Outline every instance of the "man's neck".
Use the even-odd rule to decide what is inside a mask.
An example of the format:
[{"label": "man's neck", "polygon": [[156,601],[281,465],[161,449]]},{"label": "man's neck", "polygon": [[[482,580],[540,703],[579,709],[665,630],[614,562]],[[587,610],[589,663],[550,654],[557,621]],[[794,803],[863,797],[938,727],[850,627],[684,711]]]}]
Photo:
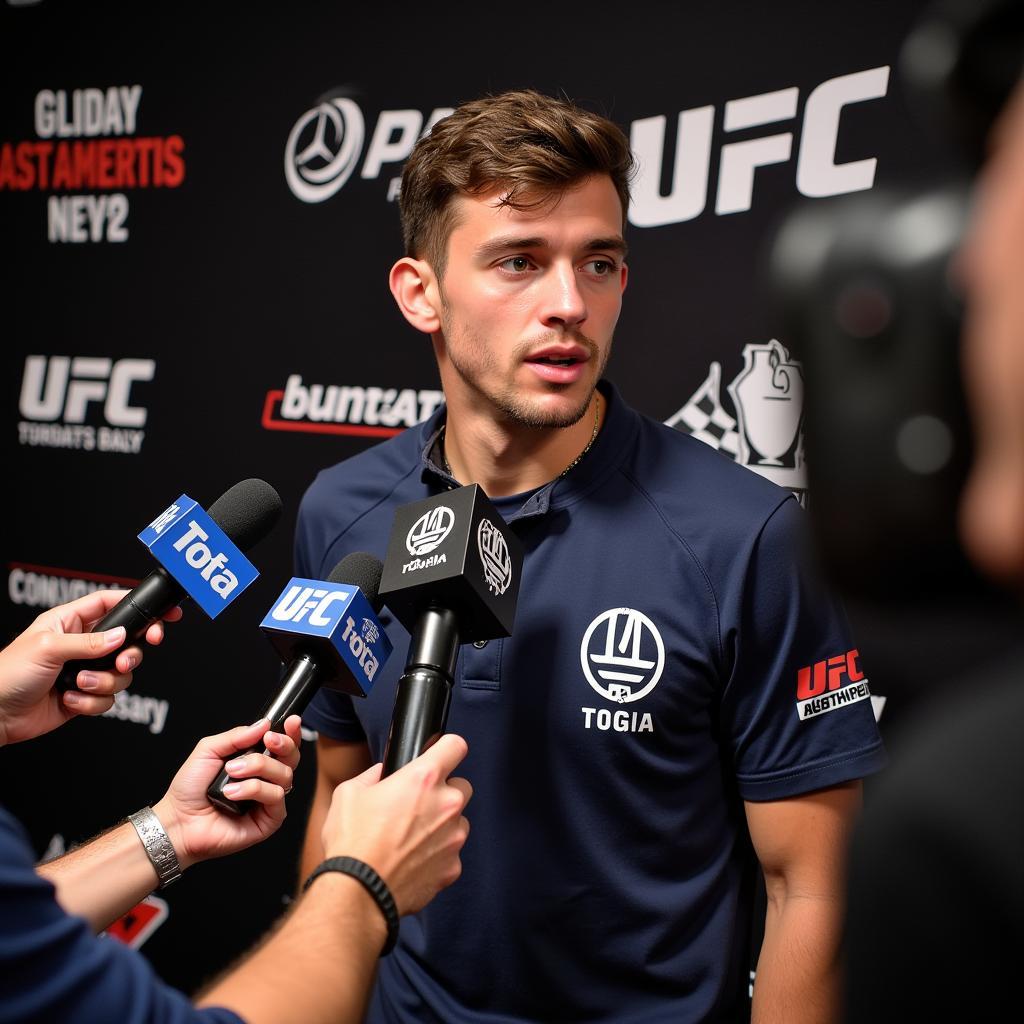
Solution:
[{"label": "man's neck", "polygon": [[504,423],[465,414],[453,415],[450,408],[443,437],[443,457],[452,476],[462,484],[478,483],[491,498],[521,493],[535,489],[563,475],[591,445],[604,419],[606,403],[596,390],[588,407],[579,421],[569,427],[542,429]]}]

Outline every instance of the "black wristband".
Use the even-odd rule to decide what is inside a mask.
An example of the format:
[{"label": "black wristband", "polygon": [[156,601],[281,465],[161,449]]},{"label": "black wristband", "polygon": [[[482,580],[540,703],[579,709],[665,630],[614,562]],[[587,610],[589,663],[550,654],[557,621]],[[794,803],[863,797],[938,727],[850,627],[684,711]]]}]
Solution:
[{"label": "black wristband", "polygon": [[303,893],[319,875],[333,871],[349,875],[361,882],[373,898],[384,916],[387,928],[387,939],[379,956],[385,956],[391,952],[395,945],[399,934],[399,918],[395,902],[386,884],[376,871],[367,864],[355,858],[344,856],[327,859],[317,866],[303,884]]}]

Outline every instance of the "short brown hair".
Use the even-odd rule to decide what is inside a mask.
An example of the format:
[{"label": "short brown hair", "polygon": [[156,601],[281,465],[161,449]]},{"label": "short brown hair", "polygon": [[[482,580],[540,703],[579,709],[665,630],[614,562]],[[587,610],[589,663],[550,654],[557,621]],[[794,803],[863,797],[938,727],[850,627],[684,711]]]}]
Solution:
[{"label": "short brown hair", "polygon": [[479,196],[498,188],[508,189],[501,202],[518,210],[540,207],[554,195],[597,173],[609,175],[620,197],[625,220],[634,161],[626,136],[614,122],[565,101],[530,90],[508,92],[467,102],[438,122],[414,148],[404,167],[399,202],[406,255],[428,260],[439,277],[443,275],[448,237],[453,227],[451,200],[457,195]]}]

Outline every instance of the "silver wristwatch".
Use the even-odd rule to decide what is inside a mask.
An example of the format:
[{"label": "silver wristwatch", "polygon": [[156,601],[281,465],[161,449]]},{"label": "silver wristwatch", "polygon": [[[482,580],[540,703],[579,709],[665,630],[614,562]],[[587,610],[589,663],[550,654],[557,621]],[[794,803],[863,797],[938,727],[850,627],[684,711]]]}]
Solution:
[{"label": "silver wristwatch", "polygon": [[160,890],[165,888],[181,877],[181,871],[175,851],[171,842],[159,820],[151,808],[148,806],[128,816],[128,821],[133,825],[158,876]]}]

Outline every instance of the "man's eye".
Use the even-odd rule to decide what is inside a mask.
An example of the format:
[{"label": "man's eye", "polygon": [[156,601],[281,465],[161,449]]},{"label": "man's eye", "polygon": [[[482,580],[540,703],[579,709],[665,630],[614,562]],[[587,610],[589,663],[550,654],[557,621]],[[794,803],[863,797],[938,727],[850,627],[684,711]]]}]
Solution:
[{"label": "man's eye", "polygon": [[516,274],[520,274],[525,272],[531,268],[531,262],[527,257],[521,256],[517,256],[506,259],[498,265],[503,269]]},{"label": "man's eye", "polygon": [[597,276],[607,276],[615,272],[616,266],[614,262],[606,259],[593,259],[584,264],[582,269]]}]

